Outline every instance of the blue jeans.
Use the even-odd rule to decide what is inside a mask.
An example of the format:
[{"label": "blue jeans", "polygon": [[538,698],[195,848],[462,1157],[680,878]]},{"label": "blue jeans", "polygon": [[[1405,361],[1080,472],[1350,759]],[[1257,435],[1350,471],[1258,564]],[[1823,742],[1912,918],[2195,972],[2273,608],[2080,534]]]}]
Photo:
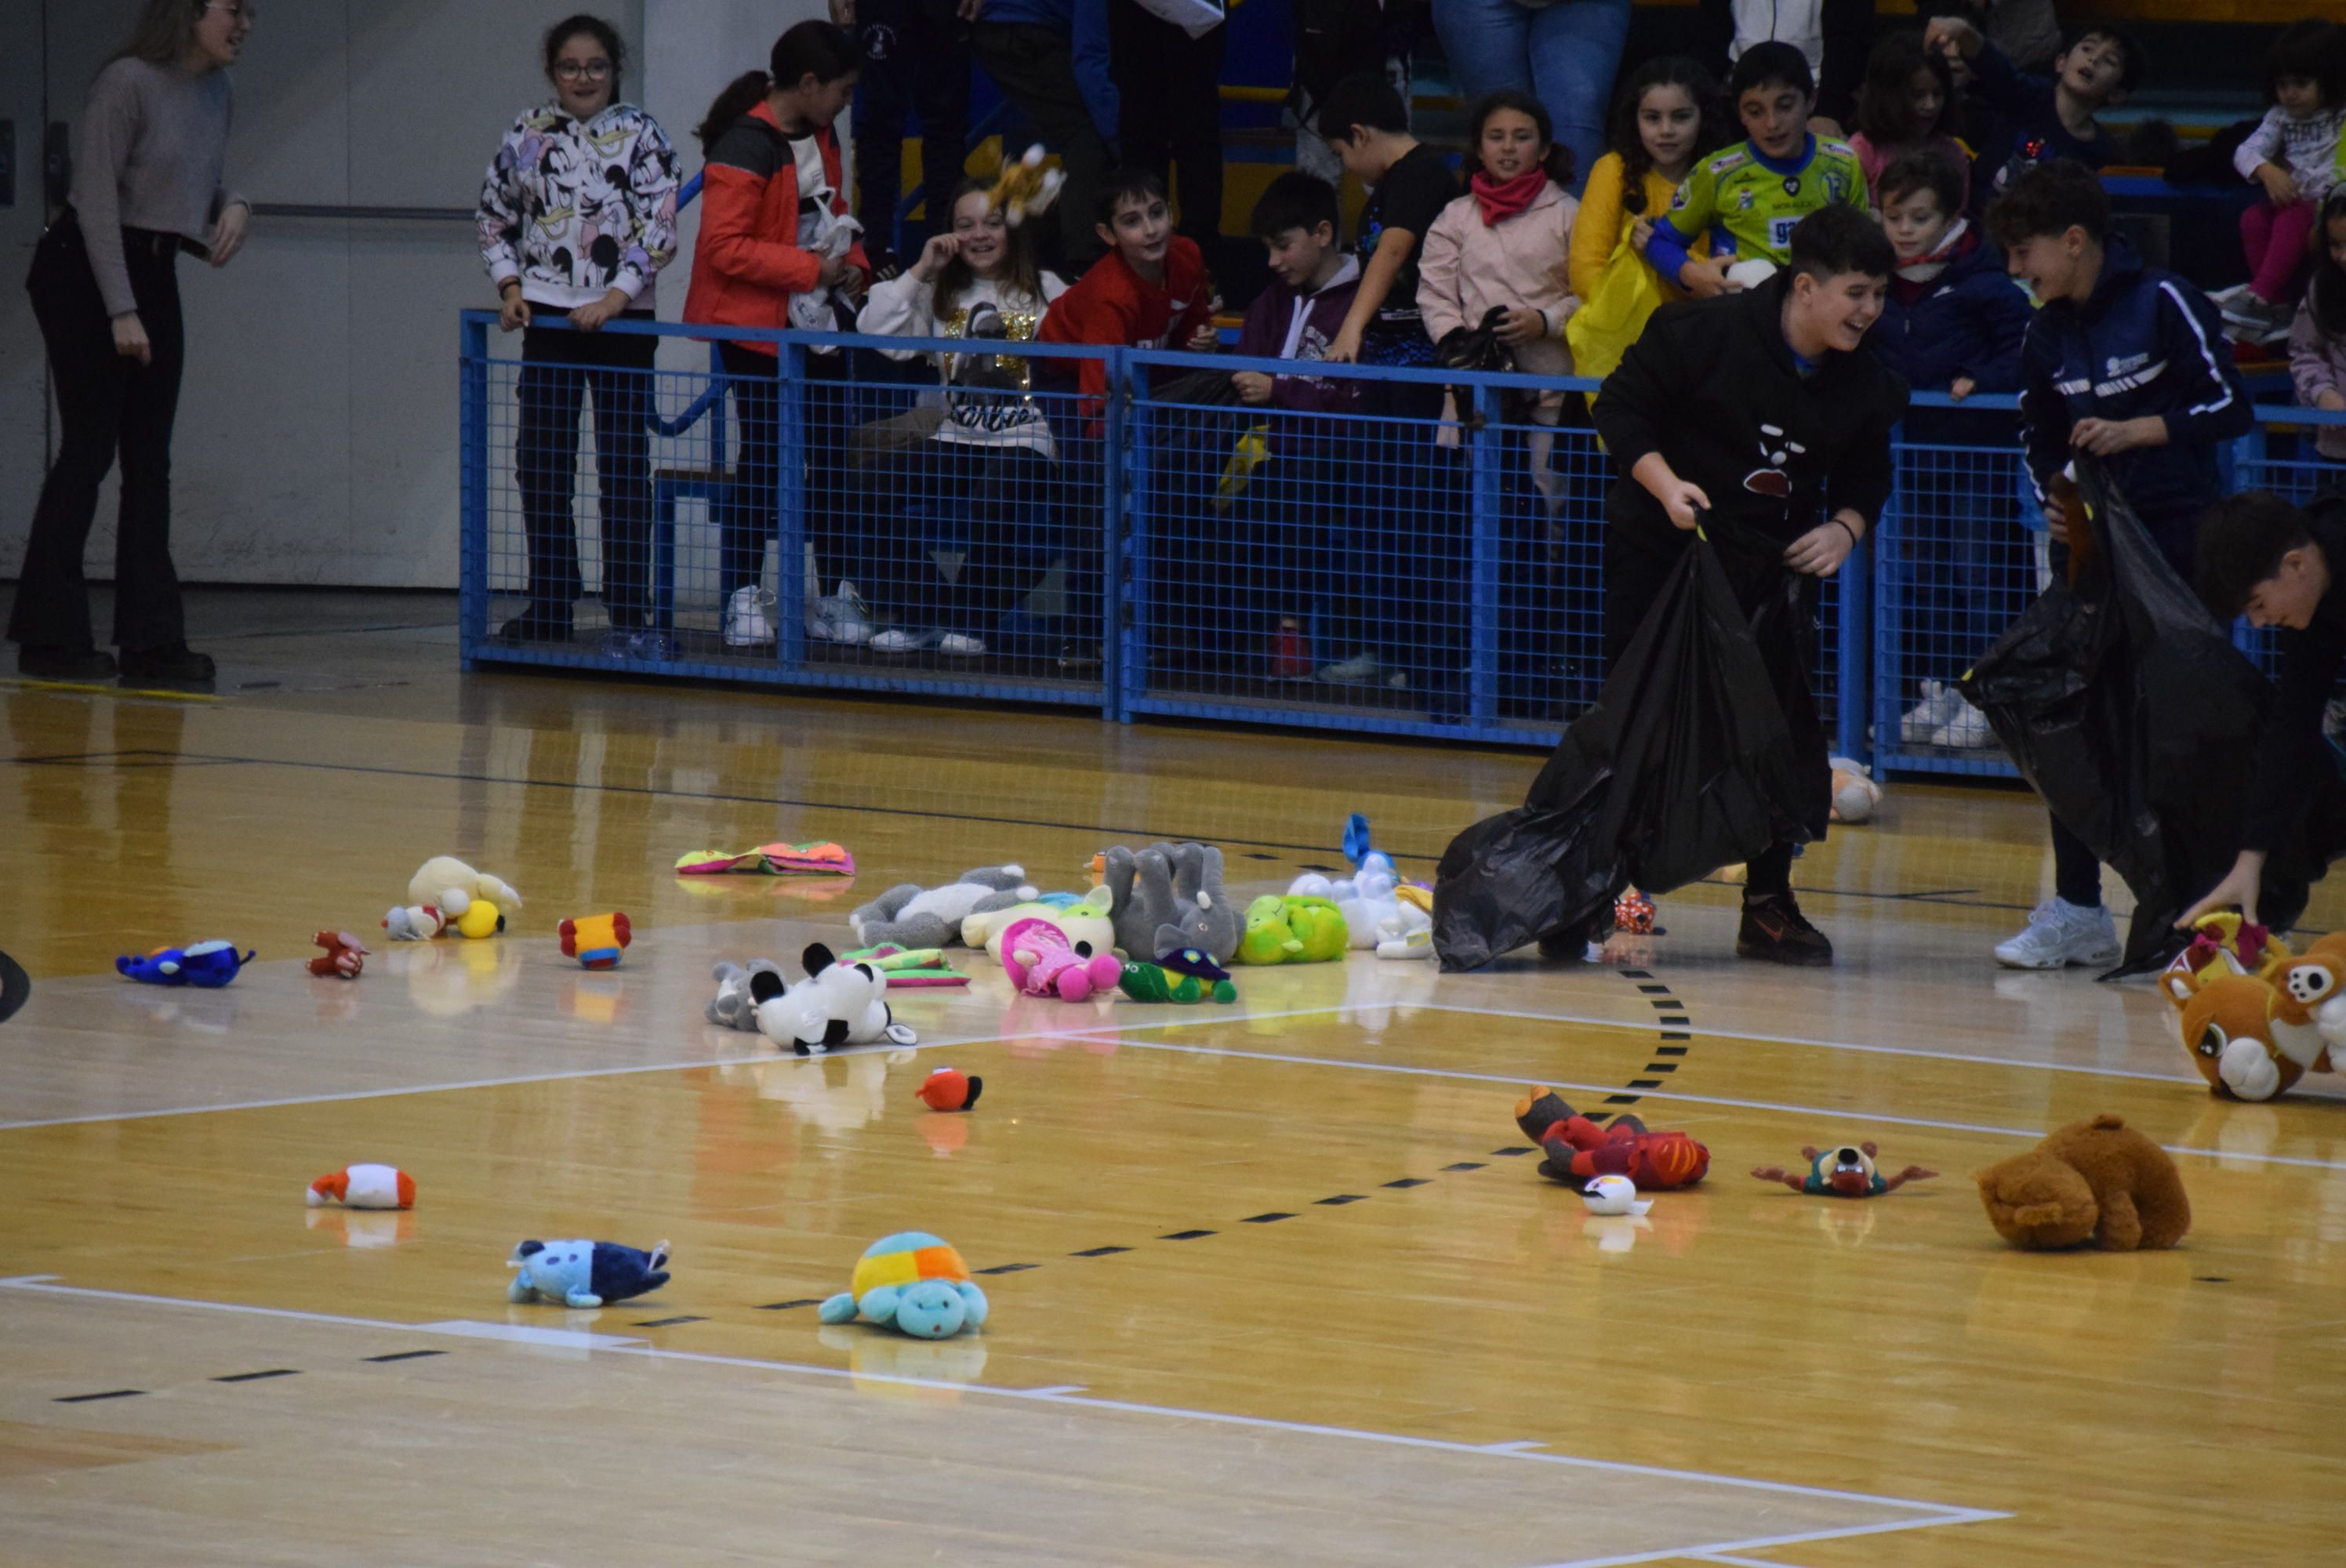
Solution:
[{"label": "blue jeans", "polygon": [[1495,90],[1511,89],[1532,94],[1549,110],[1557,140],[1574,154],[1576,195],[1606,145],[1606,120],[1630,19],[1630,0],[1562,0],[1535,10],[1513,0],[1433,0],[1433,20],[1460,90],[1470,99]]}]

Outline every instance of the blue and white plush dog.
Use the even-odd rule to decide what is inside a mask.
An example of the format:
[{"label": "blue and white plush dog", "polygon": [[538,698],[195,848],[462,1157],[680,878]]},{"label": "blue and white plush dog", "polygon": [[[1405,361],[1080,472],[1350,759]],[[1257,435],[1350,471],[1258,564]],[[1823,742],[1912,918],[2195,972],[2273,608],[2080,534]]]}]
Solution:
[{"label": "blue and white plush dog", "polygon": [[580,1239],[545,1242],[532,1239],[520,1242],[507,1264],[519,1271],[508,1287],[508,1301],[521,1303],[540,1299],[576,1308],[595,1308],[656,1290],[668,1282],[667,1240],[660,1241],[648,1252],[618,1244]]},{"label": "blue and white plush dog", "polygon": [[143,957],[127,955],[117,958],[117,972],[130,979],[156,985],[216,988],[226,986],[235,978],[243,964],[251,962],[256,954],[249,950],[240,956],[232,942],[216,940],[192,943],[184,948],[163,948]]}]

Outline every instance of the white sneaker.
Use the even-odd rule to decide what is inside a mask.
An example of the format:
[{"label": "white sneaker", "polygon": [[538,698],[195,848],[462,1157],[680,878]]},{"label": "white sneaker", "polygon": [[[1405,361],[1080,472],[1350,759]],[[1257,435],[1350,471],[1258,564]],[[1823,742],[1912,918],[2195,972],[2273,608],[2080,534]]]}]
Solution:
[{"label": "white sneaker", "polygon": [[2075,963],[2101,968],[2116,963],[2123,952],[2110,915],[2105,907],[2082,908],[2056,897],[2033,911],[2027,928],[1993,951],[1998,962],[2011,968],[2036,970],[2059,969]]},{"label": "white sneaker", "polygon": [[869,645],[873,651],[889,654],[907,654],[917,651],[928,645],[929,633],[909,627],[896,626],[881,631],[872,636]]},{"label": "white sneaker", "polygon": [[973,657],[984,656],[987,647],[983,638],[973,635],[948,632],[941,635],[936,641],[937,652],[948,657]]},{"label": "white sneaker", "polygon": [[1998,747],[1998,738],[1983,712],[1962,698],[1958,693],[1956,699],[1959,710],[1930,737],[1930,744],[1936,748],[1954,749],[1984,749]]},{"label": "white sneaker", "polygon": [[1378,679],[1380,668],[1379,662],[1372,654],[1363,652],[1351,658],[1323,666],[1315,674],[1319,681],[1332,684],[1365,684]]},{"label": "white sneaker", "polygon": [[1965,705],[1962,697],[1953,685],[1933,680],[1921,682],[1922,701],[1905,714],[1901,722],[1901,739],[1908,745],[1931,744],[1934,733],[1953,721]]},{"label": "white sneaker", "polygon": [[775,635],[764,614],[763,606],[770,598],[756,586],[745,585],[735,590],[729,599],[723,621],[723,640],[726,646],[738,647],[771,644],[775,639]]},{"label": "white sneaker", "polygon": [[852,583],[842,581],[838,594],[816,598],[808,608],[807,635],[817,640],[850,646],[863,646],[871,641],[875,631],[865,603]]}]

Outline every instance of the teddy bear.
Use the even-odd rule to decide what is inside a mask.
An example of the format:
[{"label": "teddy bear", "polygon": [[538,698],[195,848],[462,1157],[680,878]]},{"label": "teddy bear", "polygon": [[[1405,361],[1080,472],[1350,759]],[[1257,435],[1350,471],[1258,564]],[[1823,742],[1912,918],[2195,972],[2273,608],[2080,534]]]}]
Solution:
[{"label": "teddy bear", "polygon": [[1127,958],[1145,961],[1145,955],[1194,946],[1226,963],[1237,950],[1244,927],[1239,909],[1228,900],[1223,888],[1224,856],[1219,848],[1193,842],[1159,843],[1137,851],[1118,845],[1104,851],[1103,885],[1110,889],[1110,907],[1117,947]]},{"label": "teddy bear", "polygon": [[1003,933],[1001,959],[1014,984],[1028,995],[1052,995],[1074,1003],[1115,987],[1122,976],[1122,964],[1107,948],[1094,949],[1088,942],[1070,943],[1058,926],[1045,919],[1022,920]]},{"label": "teddy bear", "polygon": [[713,967],[711,977],[719,983],[718,993],[705,1005],[706,1021],[721,1027],[754,1033],[759,1030],[750,983],[753,974],[761,972],[780,975],[780,966],[770,960],[753,957],[746,966],[721,961]]},{"label": "teddy bear", "polygon": [[2305,952],[2284,962],[2273,981],[2277,993],[2272,1020],[2275,1040],[2286,1054],[2317,1071],[2332,1070],[2330,1050],[2346,1046],[2346,933],[2333,932],[2317,939]]},{"label": "teddy bear", "polygon": [[582,1239],[545,1242],[532,1239],[519,1243],[506,1266],[518,1270],[508,1288],[508,1300],[518,1304],[539,1299],[578,1308],[590,1308],[648,1293],[668,1284],[668,1242],[662,1240],[648,1252],[618,1244]]},{"label": "teddy bear", "polygon": [[866,962],[837,962],[828,947],[817,942],[805,948],[801,962],[808,977],[796,985],[787,985],[779,972],[769,970],[750,973],[749,985],[759,1031],[780,1044],[788,1044],[800,1055],[819,1054],[845,1045],[870,1044],[882,1040],[907,1045],[917,1044],[911,1028],[895,1023],[884,998],[887,983],[884,972]]},{"label": "teddy bear", "polygon": [[853,911],[851,918],[859,945],[869,947],[889,942],[909,949],[938,948],[962,940],[962,923],[974,912],[1003,909],[1037,898],[1037,890],[1026,881],[1023,867],[1009,865],[974,868],[951,883],[929,890],[909,882],[889,889],[877,899]]},{"label": "teddy bear", "polygon": [[436,856],[424,862],[411,879],[408,891],[412,904],[435,907],[446,922],[458,923],[474,900],[485,900],[502,911],[524,907],[521,896],[499,878],[476,871],[464,861],[448,856]]},{"label": "teddy bear", "polygon": [[823,1324],[844,1324],[860,1319],[921,1339],[939,1339],[984,1327],[990,1305],[957,1250],[931,1233],[908,1231],[883,1237],[867,1248],[855,1265],[849,1289],[822,1301],[817,1312]]},{"label": "teddy bear", "polygon": [[2030,1251],[2075,1247],[2089,1240],[2103,1250],[2122,1251],[2174,1247],[2191,1225],[2189,1203],[2174,1162],[2155,1142],[2114,1115],[2106,1114],[2055,1130],[2030,1151],[1974,1172],[1986,1214],[1996,1231],[2014,1246]]}]

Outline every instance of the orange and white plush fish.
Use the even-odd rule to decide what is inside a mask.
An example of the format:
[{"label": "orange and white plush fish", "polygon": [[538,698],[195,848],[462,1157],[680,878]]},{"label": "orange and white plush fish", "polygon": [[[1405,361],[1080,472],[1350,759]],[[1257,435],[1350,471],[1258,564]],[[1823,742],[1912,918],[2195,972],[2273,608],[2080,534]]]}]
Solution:
[{"label": "orange and white plush fish", "polygon": [[335,1202],[354,1209],[407,1209],[413,1205],[416,1185],[408,1174],[384,1164],[355,1164],[317,1178],[309,1186],[305,1201],[312,1207]]}]

